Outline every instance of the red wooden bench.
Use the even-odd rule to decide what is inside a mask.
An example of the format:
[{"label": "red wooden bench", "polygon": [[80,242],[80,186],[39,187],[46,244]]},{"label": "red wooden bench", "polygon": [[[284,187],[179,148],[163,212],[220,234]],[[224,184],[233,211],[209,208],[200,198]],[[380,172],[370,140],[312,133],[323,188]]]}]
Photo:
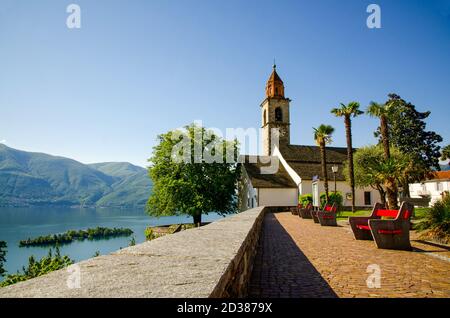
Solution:
[{"label": "red wooden bench", "polygon": [[374,240],[378,248],[402,250],[411,250],[410,237],[409,233],[410,229],[410,218],[414,210],[414,206],[408,202],[403,202],[399,210],[386,210],[383,205],[379,203],[375,204],[372,213],[369,217],[349,217],[349,221],[356,240]]},{"label": "red wooden bench", "polygon": [[299,211],[299,209],[300,209],[302,205],[300,204],[298,204],[297,207],[292,207],[290,210],[292,215],[298,215]]},{"label": "red wooden bench", "polygon": [[319,212],[320,208],[318,207],[312,207],[310,211],[311,218],[313,219],[314,223],[320,223],[318,217],[317,213]]},{"label": "red wooden bench", "polygon": [[311,216],[312,204],[310,203],[304,208],[299,208],[299,217],[303,218],[304,219],[310,219],[313,217]]},{"label": "red wooden bench", "polygon": [[337,210],[337,206],[334,204],[331,206],[327,204],[322,211],[317,211],[317,217],[321,226],[337,226],[336,216]]}]

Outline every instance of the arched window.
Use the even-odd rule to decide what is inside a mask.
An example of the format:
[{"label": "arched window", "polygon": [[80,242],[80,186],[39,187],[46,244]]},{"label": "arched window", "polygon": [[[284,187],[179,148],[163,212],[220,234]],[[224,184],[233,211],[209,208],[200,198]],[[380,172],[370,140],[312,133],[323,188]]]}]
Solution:
[{"label": "arched window", "polygon": [[267,121],[266,112],[266,110],[264,110],[263,115],[263,125],[266,125]]},{"label": "arched window", "polygon": [[280,107],[277,107],[275,110],[275,120],[279,122],[281,122],[283,120],[282,111]]}]

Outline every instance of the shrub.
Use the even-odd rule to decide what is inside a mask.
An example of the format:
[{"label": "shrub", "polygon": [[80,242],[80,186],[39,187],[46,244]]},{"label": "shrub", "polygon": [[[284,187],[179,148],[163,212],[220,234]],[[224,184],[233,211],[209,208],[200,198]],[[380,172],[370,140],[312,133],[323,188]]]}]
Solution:
[{"label": "shrub", "polygon": [[416,226],[419,231],[427,231],[421,235],[422,238],[434,240],[442,242],[446,244],[450,243],[450,196],[446,196],[441,200],[436,202],[420,223]]},{"label": "shrub", "polygon": [[311,204],[313,203],[313,199],[312,194],[305,194],[300,196],[299,201],[303,206],[306,206],[311,203]]},{"label": "shrub", "polygon": [[[343,197],[341,192],[335,192],[337,193],[331,192],[329,194],[329,201],[328,203],[329,205],[336,204],[338,211],[341,209],[343,201]],[[320,196],[321,207],[322,207],[327,203],[326,200],[326,195],[325,193],[321,193]]]},{"label": "shrub", "polygon": [[4,264],[6,261],[6,260],[7,244],[5,241],[0,241],[0,277],[2,277],[6,272],[6,270],[4,268]]},{"label": "shrub", "polygon": [[147,228],[146,228],[144,233],[145,233],[146,240],[148,241],[152,240],[156,238],[154,233],[152,229],[149,227]]},{"label": "shrub", "polygon": [[50,249],[47,256],[44,257],[37,261],[34,256],[30,256],[29,259],[28,267],[22,269],[22,273],[17,272],[16,274],[7,275],[4,281],[0,283],[0,287],[3,287],[43,275],[50,272],[67,267],[75,262],[67,256],[61,256],[60,252],[58,247],[56,247],[56,252],[54,256],[51,249]]}]

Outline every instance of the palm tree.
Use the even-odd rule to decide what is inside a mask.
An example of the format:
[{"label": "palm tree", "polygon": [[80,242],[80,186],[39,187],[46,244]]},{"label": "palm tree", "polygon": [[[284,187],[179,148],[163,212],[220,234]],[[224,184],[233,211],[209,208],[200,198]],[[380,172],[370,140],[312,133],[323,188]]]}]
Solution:
[{"label": "palm tree", "polygon": [[[389,161],[391,157],[390,152],[390,147],[388,119],[391,107],[390,103],[383,104],[379,104],[375,102],[371,102],[367,110],[367,112],[370,116],[380,118],[380,130],[385,160]],[[398,195],[398,190],[395,178],[391,176],[386,178],[385,184],[389,207],[392,209],[398,209],[398,205],[397,201]]]},{"label": "palm tree", "polygon": [[389,131],[388,122],[389,110],[390,108],[388,104],[380,104],[372,101],[368,107],[367,112],[370,116],[380,118],[380,130],[382,141],[384,151],[385,159],[390,159],[390,148]]},{"label": "palm tree", "polygon": [[351,102],[347,105],[341,103],[339,108],[332,108],[331,113],[338,117],[344,117],[345,129],[346,129],[347,149],[347,156],[349,172],[350,183],[352,194],[352,212],[355,213],[355,182],[354,171],[353,154],[352,139],[351,118],[356,117],[364,113],[359,109],[360,105],[358,102]]},{"label": "palm tree", "polygon": [[321,157],[322,173],[324,180],[324,184],[326,197],[326,201],[329,202],[328,184],[328,180],[326,164],[326,144],[330,144],[332,141],[331,136],[334,131],[333,126],[321,124],[318,128],[314,128],[314,138],[317,144],[320,148]]}]

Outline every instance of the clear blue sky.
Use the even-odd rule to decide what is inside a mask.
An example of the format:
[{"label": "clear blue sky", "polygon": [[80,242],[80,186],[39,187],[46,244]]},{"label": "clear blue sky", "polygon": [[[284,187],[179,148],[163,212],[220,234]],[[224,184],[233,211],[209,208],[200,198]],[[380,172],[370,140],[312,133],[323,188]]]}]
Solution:
[{"label": "clear blue sky", "polygon": [[[334,118],[328,111],[341,102],[358,101],[365,107],[371,100],[384,102],[388,93],[395,92],[422,110],[432,110],[427,127],[441,134],[447,144],[450,140],[449,110],[450,98],[450,1],[423,1],[419,0],[391,1],[304,1],[222,0],[196,1],[192,0],[124,1],[59,0],[49,1],[0,0],[0,140],[12,147],[70,157],[86,163],[106,161],[127,161],[144,166],[159,133],[202,119],[205,125],[219,128],[260,126],[260,103],[264,96],[264,88],[275,56],[279,73],[286,85],[286,95],[291,98],[291,142],[297,144],[313,144],[312,127],[324,123],[336,126],[334,146],[346,146],[342,119]],[[378,126],[375,119],[363,117],[354,121],[354,145],[360,146],[375,142],[372,132]],[[71,2],[81,6],[82,29],[70,31],[66,26],[66,8]],[[382,12],[382,29],[367,29],[366,24],[366,6],[371,3],[380,4]]]}]

